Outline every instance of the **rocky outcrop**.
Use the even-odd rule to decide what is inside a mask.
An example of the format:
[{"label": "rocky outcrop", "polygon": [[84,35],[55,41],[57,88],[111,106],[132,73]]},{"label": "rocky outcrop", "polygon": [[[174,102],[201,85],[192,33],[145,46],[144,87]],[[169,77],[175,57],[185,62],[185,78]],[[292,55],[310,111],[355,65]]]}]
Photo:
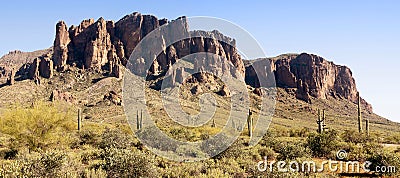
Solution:
[{"label": "rocky outcrop", "polygon": [[44,77],[45,78],[52,78],[53,76],[53,61],[48,57],[44,57],[44,58],[40,60],[39,67],[39,72],[40,76]]},{"label": "rocky outcrop", "polygon": [[24,52],[17,50],[11,51],[7,54],[1,57],[0,60],[0,81],[8,79],[11,74],[14,69],[15,71],[15,77],[21,77],[21,79],[26,78],[29,68],[29,64],[32,63],[35,58],[42,56],[46,54],[52,53],[52,49],[43,49],[45,50],[41,50],[30,52]]},{"label": "rocky outcrop", "polygon": [[54,49],[53,58],[55,68],[60,71],[64,70],[64,66],[66,66],[68,58],[68,46],[71,40],[70,39],[67,25],[62,21],[61,21],[57,23],[56,28],[56,35],[53,46]]},{"label": "rocky outcrop", "polygon": [[49,54],[47,54],[45,55],[34,59],[32,63],[30,64],[28,72],[28,77],[29,79],[33,79],[35,80],[39,78],[39,76],[46,78],[52,78],[53,76],[53,68],[54,70],[53,62],[51,59],[51,55]]},{"label": "rocky outcrop", "polygon": [[[71,41],[68,46],[68,59],[70,63],[75,63],[79,66],[86,68],[101,69],[108,61],[108,53],[112,48],[111,43],[111,39],[110,35],[107,30],[107,22],[103,18],[99,18],[96,22],[92,19],[82,21],[80,25],[76,27],[72,26],[69,30],[69,37]],[[53,50],[56,52],[56,49]]]},{"label": "rocky outcrop", "polygon": [[196,85],[192,87],[191,92],[193,95],[197,95],[203,92],[203,89],[202,91],[201,86],[197,85]]},{"label": "rocky outcrop", "polygon": [[297,90],[295,94],[296,98],[297,98],[310,103],[311,101],[309,93],[309,89],[308,84],[304,82],[304,84],[300,78],[297,82]]},{"label": "rocky outcrop", "polygon": [[[139,13],[134,13],[124,17],[115,23],[112,21],[106,21],[102,18],[96,21],[92,19],[82,21],[79,26],[71,26],[67,32],[67,27],[65,23],[61,21],[56,25],[56,34],[54,42],[54,50],[53,61],[55,66],[58,70],[62,69],[69,64],[76,64],[78,67],[90,69],[101,70],[106,66],[112,76],[120,76],[119,67],[127,65],[127,60],[137,45],[144,37],[155,29],[169,22],[165,19],[160,20],[156,17],[151,15],[143,15]],[[164,41],[153,44],[164,49],[155,59],[151,64],[142,58],[132,60],[131,70],[136,74],[141,75],[145,74],[156,75],[163,74],[179,59],[192,53],[205,52],[213,53],[223,58],[206,58],[198,60],[195,67],[209,65],[210,69],[219,74],[227,74],[235,76],[244,75],[245,70],[244,65],[239,54],[235,46],[235,40],[229,38],[216,31],[209,32],[201,31],[189,31],[188,25],[185,17],[181,17],[175,22],[179,25],[174,26],[175,29],[170,30],[168,35],[185,34],[190,34],[190,38],[179,41],[169,46],[165,46]],[[150,66],[150,70],[146,73],[147,66]],[[230,67],[229,62],[235,67]]]},{"label": "rocky outcrop", "polygon": [[71,103],[75,100],[72,94],[68,92],[63,92],[60,90],[53,90],[50,97],[50,100],[54,102],[55,101],[63,101]]},{"label": "rocky outcrop", "polygon": [[230,91],[228,87],[225,86],[227,85],[223,85],[222,88],[216,93],[220,95],[221,96],[228,97],[232,96],[231,95]]},{"label": "rocky outcrop", "polygon": [[39,73],[39,66],[40,60],[39,58],[35,58],[32,63],[31,63],[29,67],[28,78],[31,79],[36,79],[40,76]]},{"label": "rocky outcrop", "polygon": [[[352,73],[349,67],[337,65],[324,59],[321,57],[316,55],[303,53],[299,55],[282,55],[275,58],[265,59],[270,61],[272,66],[271,69],[274,72],[277,86],[284,88],[296,88],[296,97],[307,102],[311,102],[310,97],[320,98],[324,99],[328,96],[341,97],[355,103],[357,102],[357,90],[354,78],[352,77]],[[253,81],[257,81],[257,78],[253,67],[258,67],[259,66],[255,65],[246,67],[246,83],[254,87],[258,87]],[[363,99],[365,108],[372,113],[372,107]]]},{"label": "rocky outcrop", "polygon": [[259,96],[262,96],[264,93],[262,89],[260,88],[255,88],[253,91],[253,93]]},{"label": "rocky outcrop", "polygon": [[104,95],[104,99],[103,97],[104,100],[108,100],[114,104],[117,105],[121,105],[122,103],[122,96],[118,94],[114,91],[110,91],[108,94]]},{"label": "rocky outcrop", "polygon": [[10,85],[14,85],[15,83],[15,76],[16,72],[15,69],[12,69],[10,73],[9,78],[7,80],[7,84]]}]

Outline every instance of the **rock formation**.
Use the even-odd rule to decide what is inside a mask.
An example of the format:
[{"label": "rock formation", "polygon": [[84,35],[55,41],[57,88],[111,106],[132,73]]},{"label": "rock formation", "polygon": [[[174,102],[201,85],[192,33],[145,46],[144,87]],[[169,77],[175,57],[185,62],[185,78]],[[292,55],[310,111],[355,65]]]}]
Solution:
[{"label": "rock formation", "polygon": [[74,98],[72,94],[68,92],[63,92],[59,90],[53,90],[50,97],[51,101],[65,101],[70,103],[74,101]]},{"label": "rock formation", "polygon": [[218,94],[225,97],[230,97],[231,95],[230,91],[229,91],[228,87],[225,86],[227,85],[223,85],[222,88],[216,93]]},{"label": "rock formation", "polygon": [[28,77],[29,79],[33,79],[35,80],[39,78],[39,76],[47,78],[52,78],[53,76],[53,70],[54,68],[52,59],[51,61],[51,56],[50,54],[46,54],[46,55],[36,58],[33,61],[30,65],[29,69],[28,70]]},{"label": "rock formation", "polygon": [[[357,103],[357,90],[354,78],[352,77],[352,73],[349,67],[337,65],[324,59],[321,57],[316,55],[303,53],[299,55],[283,55],[276,58],[266,59],[260,59],[260,61],[264,60],[268,60],[272,63],[271,72],[274,72],[277,86],[284,88],[297,88],[296,97],[307,102],[310,102],[310,96],[317,98],[325,99],[329,96],[339,97],[347,99],[353,103]],[[258,87],[256,75],[253,67],[258,67],[259,66],[255,65],[246,67],[246,83],[254,87]],[[372,108],[364,99],[362,101],[369,112],[372,112]]]},{"label": "rock formation", "polygon": [[108,100],[115,104],[116,105],[121,105],[122,103],[122,96],[118,94],[114,91],[110,91],[108,94],[104,95],[104,99],[103,97],[104,100]]},{"label": "rock formation", "polygon": [[[150,15],[143,15],[139,13],[134,13],[124,17],[115,23],[112,21],[106,21],[102,18],[96,21],[92,19],[82,21],[79,26],[72,26],[67,30],[66,24],[61,21],[56,25],[56,33],[53,50],[54,50],[53,61],[54,65],[57,70],[62,70],[67,64],[75,64],[79,67],[90,69],[100,70],[107,65],[110,75],[120,77],[119,66],[127,66],[127,60],[137,45],[146,35],[165,23],[170,23],[165,19],[158,20],[157,17]],[[196,67],[212,64],[211,69],[215,72],[220,74],[225,73],[232,73],[232,75],[244,75],[245,68],[240,56],[237,51],[235,45],[235,40],[226,37],[217,31],[208,32],[202,31],[189,31],[188,25],[185,17],[179,17],[181,24],[174,26],[169,35],[173,35],[176,33],[180,33],[190,34],[195,37],[179,41],[170,46],[158,46],[165,50],[158,55],[151,64],[147,63],[143,58],[134,59],[131,66],[134,73],[139,75],[144,74],[159,75],[166,71],[180,58],[192,53],[205,52],[213,53],[227,59],[215,58],[209,58],[199,59],[196,64]],[[237,70],[232,70],[228,63],[229,61]],[[149,72],[145,73],[147,66],[151,66]],[[156,45],[160,44],[165,45],[161,40],[160,43],[153,43]]]},{"label": "rock formation", "polygon": [[[305,53],[298,55],[284,55],[274,58],[254,61],[252,67],[245,67],[244,63],[236,48],[236,41],[216,31],[190,31],[185,17],[181,17],[176,20],[170,21],[150,15],[143,15],[139,13],[134,13],[124,17],[117,22],[105,20],[101,18],[96,21],[92,19],[84,20],[77,26],[68,27],[62,20],[56,24],[56,32],[52,54],[43,55],[34,59],[29,67],[25,66],[21,72],[21,68],[17,73],[27,73],[28,78],[39,80],[39,77],[52,78],[54,69],[62,72],[71,65],[86,69],[100,71],[106,69],[110,75],[121,79],[123,67],[128,65],[128,59],[141,40],[157,28],[168,23],[178,23],[167,34],[154,43],[154,48],[162,49],[161,53],[149,59],[145,54],[151,52],[152,48],[141,51],[144,55],[131,60],[128,68],[138,75],[149,75],[154,78],[163,77],[170,68],[174,64],[181,58],[191,54],[204,52],[215,54],[215,56],[200,57],[193,60],[193,70],[198,72],[187,78],[184,70],[173,71],[170,83],[183,82],[183,80],[191,82],[214,82],[216,76],[209,73],[220,75],[237,77],[240,75],[244,76],[247,84],[256,88],[260,87],[260,83],[275,83],[270,81],[272,74],[276,75],[273,79],[278,87],[295,89],[295,94],[298,99],[310,102],[312,97],[325,99],[328,95],[346,99],[352,102],[357,102],[357,91],[355,81],[349,68],[335,64],[315,55]],[[169,46],[165,45],[168,36],[180,35],[185,33],[189,38],[178,41]],[[9,66],[0,68],[1,76],[9,76]],[[229,96],[229,90],[224,86],[219,93],[224,96]],[[21,51],[10,52],[9,56],[15,56],[23,54]],[[363,98],[362,102],[369,111],[373,109]],[[254,93],[262,95],[261,90],[255,88]],[[261,76],[256,77],[256,71],[261,71]]]},{"label": "rock formation", "polygon": [[59,71],[63,70],[63,67],[67,64],[68,56],[68,45],[70,42],[69,34],[67,25],[62,21],[61,21],[57,23],[56,28],[56,37],[54,41],[53,48],[54,48],[53,59],[54,64],[55,68]]},{"label": "rock formation", "polygon": [[7,84],[10,85],[14,85],[15,83],[15,76],[16,72],[15,69],[12,69],[10,73],[9,78],[7,80]]},{"label": "rock formation", "polygon": [[202,91],[201,86],[197,85],[196,85],[192,87],[191,92],[193,95],[197,95],[203,92],[203,89]]}]

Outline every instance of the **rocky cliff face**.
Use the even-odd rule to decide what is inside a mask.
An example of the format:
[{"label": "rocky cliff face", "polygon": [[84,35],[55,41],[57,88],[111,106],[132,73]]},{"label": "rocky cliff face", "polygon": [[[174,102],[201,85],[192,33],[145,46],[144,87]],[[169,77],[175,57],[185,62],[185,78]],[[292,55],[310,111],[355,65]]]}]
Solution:
[{"label": "rocky cliff face", "polygon": [[[272,65],[267,68],[268,63],[261,60],[256,61],[252,67],[245,67],[243,61],[236,48],[235,40],[225,36],[217,31],[208,32],[202,31],[190,31],[185,17],[179,17],[180,24],[168,32],[173,36],[177,34],[190,34],[190,38],[179,41],[167,47],[163,41],[155,44],[164,50],[150,62],[142,58],[138,58],[131,61],[131,69],[134,73],[157,76],[162,75],[179,59],[190,54],[202,52],[213,53],[227,59],[226,61],[219,58],[210,57],[200,58],[193,61],[194,69],[202,72],[205,65],[214,72],[218,74],[236,76],[240,75],[244,76],[247,84],[257,88],[260,81],[256,78],[254,67],[259,71],[264,71],[266,76],[274,73],[277,86],[285,88],[295,88],[297,98],[311,103],[311,97],[326,99],[329,96],[343,98],[353,102],[357,102],[357,88],[351,70],[345,66],[339,66],[316,55],[308,54],[284,55],[274,58],[268,59]],[[107,70],[110,76],[114,76],[118,78],[122,77],[122,68],[127,65],[131,53],[142,39],[155,29],[165,24],[175,22],[161,19],[151,15],[143,15],[139,13],[134,13],[124,17],[117,22],[105,20],[101,18],[96,21],[92,19],[84,20],[77,26],[68,27],[66,23],[61,20],[56,26],[56,33],[53,48],[53,52],[49,51],[34,59],[29,61],[30,65],[19,66],[17,74],[25,73],[28,78],[35,79],[39,77],[52,78],[54,69],[61,72],[72,66],[96,71]],[[207,82],[214,77],[204,73],[195,74],[190,80],[196,82]],[[186,75],[184,70],[173,71],[172,84],[183,81]],[[0,76],[10,76],[10,70],[0,64]],[[6,56],[22,56],[23,52],[15,51]],[[363,99],[363,103],[368,110],[372,112],[372,107]],[[267,79],[268,77],[259,76],[260,80]],[[151,67],[149,71],[145,74],[147,67]],[[236,69],[232,68],[228,63],[232,64]],[[261,94],[258,89],[255,93]],[[7,62],[12,63],[13,59]]]},{"label": "rocky cliff face", "polygon": [[[26,71],[27,73],[28,64],[33,62],[34,59],[45,55],[48,54],[52,53],[52,49],[43,49],[45,50],[41,50],[30,52],[24,52],[17,50],[11,51],[7,54],[1,57],[0,60],[0,83],[2,83],[4,79],[8,78],[12,75],[18,76],[23,75]],[[12,73],[14,70],[15,74]]]},{"label": "rocky cliff face", "polygon": [[[352,73],[349,67],[337,65],[332,62],[326,60],[321,57],[316,55],[303,53],[299,55],[284,55],[271,59],[260,59],[263,60],[269,60],[273,66],[271,68],[272,72],[274,72],[277,86],[285,88],[296,88],[296,97],[307,102],[310,102],[310,97],[320,98],[325,99],[329,96],[344,98],[355,103],[357,102],[357,90],[354,78],[352,77]],[[253,68],[248,66],[246,69],[246,82],[251,86],[258,87],[256,83],[250,81],[255,81],[256,76]],[[372,112],[372,108],[364,99],[362,102],[368,111]]]},{"label": "rocky cliff face", "polygon": [[[107,21],[101,18],[95,22],[93,19],[85,20],[78,26],[71,26],[67,31],[67,25],[61,20],[56,26],[56,36],[54,42],[54,50],[53,61],[55,68],[60,72],[70,65],[75,65],[82,68],[100,70],[105,67],[109,70],[111,75],[120,76],[120,74],[114,73],[120,71],[118,67],[120,65],[125,66],[130,55],[140,41],[149,33],[160,26],[169,22],[165,19],[157,19],[157,17],[150,15],[142,15],[138,12],[124,17],[116,23],[112,21]],[[139,74],[143,74],[147,66],[151,65],[149,73],[157,75],[164,72],[180,58],[192,53],[203,52],[210,52],[224,57],[235,66],[240,74],[244,75],[244,65],[239,54],[234,46],[234,40],[224,36],[217,31],[209,32],[198,31],[190,32],[185,17],[181,17],[182,24],[172,31],[170,35],[174,33],[190,33],[198,37],[181,40],[170,46],[161,46],[165,50],[157,56],[153,64],[146,64],[146,60],[140,58],[132,61],[132,68],[134,73]],[[211,59],[198,60],[196,64],[198,66],[206,64],[216,64],[213,67],[216,72],[230,72],[229,66],[222,61]],[[229,44],[217,39],[223,39],[233,43]]]}]

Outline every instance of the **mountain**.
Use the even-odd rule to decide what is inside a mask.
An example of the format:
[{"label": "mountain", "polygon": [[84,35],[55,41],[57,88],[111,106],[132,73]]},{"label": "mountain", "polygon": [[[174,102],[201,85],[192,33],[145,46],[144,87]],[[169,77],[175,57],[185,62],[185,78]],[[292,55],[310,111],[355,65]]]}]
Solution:
[{"label": "mountain", "polygon": [[[155,59],[153,64],[138,58],[128,63],[129,56],[138,44],[144,37],[155,29],[167,23],[175,23],[166,19],[159,19],[152,15],[143,15],[136,12],[122,18],[116,22],[105,20],[101,18],[96,21],[92,19],[84,20],[77,26],[68,27],[66,23],[61,21],[56,24],[56,34],[52,49],[47,49],[29,53],[17,51],[9,53],[1,58],[0,65],[1,78],[4,84],[0,86],[2,100],[0,107],[6,106],[15,102],[33,102],[38,99],[53,100],[63,100],[83,108],[88,119],[97,119],[124,116],[121,104],[121,80],[123,73],[123,68],[129,65],[133,73],[137,75],[143,75],[146,68],[150,68],[148,80],[153,93],[161,89],[159,83],[170,67],[179,59],[186,55],[201,52],[207,52],[226,57],[227,62],[216,58],[205,58],[197,59],[192,70],[202,71],[201,66],[210,65],[214,73],[236,77],[240,75],[244,76],[249,91],[256,95],[261,95],[254,67],[267,69],[263,76],[274,72],[276,84],[278,88],[278,97],[276,117],[302,120],[313,117],[309,123],[314,122],[317,112],[317,107],[325,109],[337,118],[343,118],[355,121],[354,111],[358,93],[352,73],[348,67],[337,65],[319,56],[312,54],[286,54],[275,57],[251,60],[243,60],[235,47],[235,40],[225,36],[217,31],[190,31],[185,17],[178,18],[182,23],[169,33],[185,33],[196,36],[176,42],[170,46],[157,46],[164,49]],[[174,71],[173,84],[177,81],[193,83],[187,88],[193,96],[210,90],[223,97],[229,96],[226,86],[216,81],[212,75],[201,72],[192,76],[186,76],[188,71]],[[394,124],[387,120],[374,114],[371,105],[362,98],[362,105],[364,118],[371,119],[372,124]],[[214,87],[199,87],[197,83],[211,82]],[[298,114],[293,116],[292,110],[298,110],[305,115]],[[17,81],[6,84],[6,78]],[[19,72],[12,74],[11,68]],[[298,108],[294,107],[294,103],[298,104]],[[292,105],[287,105],[289,100]],[[272,65],[267,65],[266,61]]]}]

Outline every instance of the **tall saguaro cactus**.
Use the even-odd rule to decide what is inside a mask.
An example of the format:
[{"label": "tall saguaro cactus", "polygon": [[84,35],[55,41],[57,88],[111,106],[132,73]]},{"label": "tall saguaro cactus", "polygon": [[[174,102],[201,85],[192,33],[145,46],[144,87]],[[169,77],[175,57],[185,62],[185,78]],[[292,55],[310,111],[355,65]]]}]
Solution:
[{"label": "tall saguaro cactus", "polygon": [[78,131],[80,131],[82,126],[81,124],[82,118],[82,112],[80,108],[78,110],[78,116],[77,120],[78,124]]},{"label": "tall saguaro cactus", "polygon": [[318,109],[318,120],[316,121],[318,125],[318,133],[320,133],[320,134],[326,129],[325,126],[326,126],[325,123],[325,110],[322,111],[322,115],[320,109]]},{"label": "tall saguaro cactus", "polygon": [[215,117],[214,119],[213,117],[211,127],[216,127]]},{"label": "tall saguaro cactus", "polygon": [[137,109],[137,130],[141,129],[142,127],[143,116],[143,112],[141,109],[140,118],[139,116],[139,112]]},{"label": "tall saguaro cactus", "polygon": [[248,129],[248,133],[249,137],[252,137],[252,127],[253,123],[252,114],[251,110],[249,108],[249,114],[247,119]]},{"label": "tall saguaro cactus", "polygon": [[361,101],[359,92],[357,92],[358,102],[357,101],[358,111],[358,127],[359,133],[362,133],[362,123],[361,108]]},{"label": "tall saguaro cactus", "polygon": [[369,121],[367,118],[365,121],[365,127],[367,136],[369,136]]}]

